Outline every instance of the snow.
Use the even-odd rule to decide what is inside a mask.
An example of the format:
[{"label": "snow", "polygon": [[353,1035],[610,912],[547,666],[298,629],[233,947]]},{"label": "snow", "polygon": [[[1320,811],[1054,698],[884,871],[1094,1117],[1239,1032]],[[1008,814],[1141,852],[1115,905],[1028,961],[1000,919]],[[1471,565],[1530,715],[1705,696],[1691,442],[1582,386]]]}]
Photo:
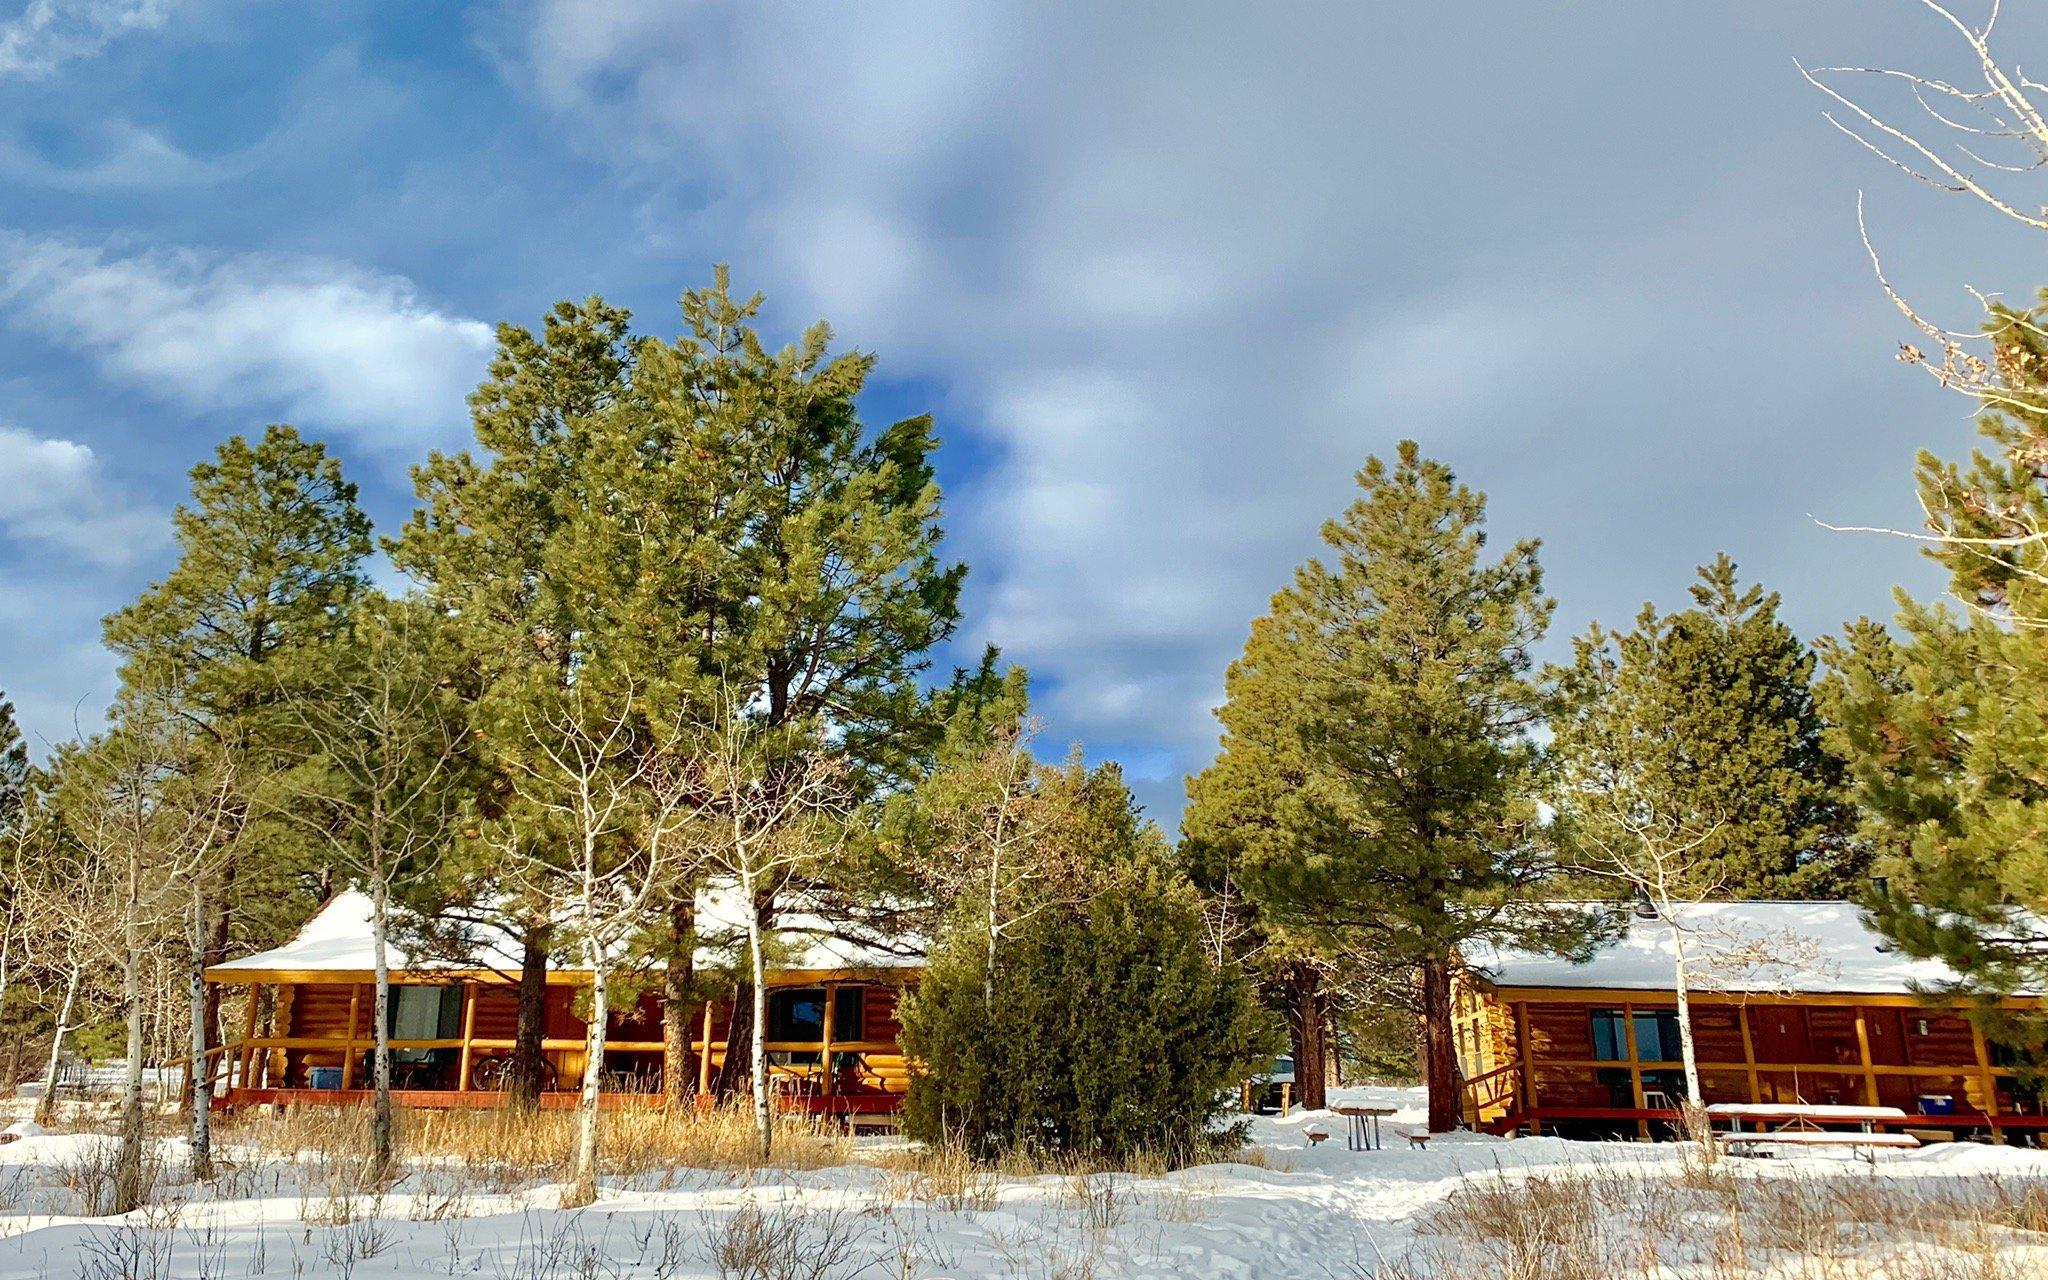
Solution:
[{"label": "snow", "polygon": [[[980,1278],[1060,1276],[1317,1280],[1374,1274],[1378,1258],[1400,1258],[1430,1211],[1474,1181],[1527,1178],[1566,1169],[1599,1169],[1642,1178],[1676,1178],[1687,1153],[1679,1144],[1577,1143],[1551,1138],[1498,1139],[1469,1134],[1440,1135],[1424,1150],[1410,1150],[1400,1136],[1423,1121],[1423,1099],[1417,1090],[1368,1088],[1332,1091],[1335,1104],[1393,1107],[1386,1150],[1352,1152],[1337,1138],[1312,1149],[1303,1136],[1312,1126],[1342,1134],[1342,1120],[1324,1111],[1254,1119],[1251,1160],[1198,1166],[1155,1177],[1004,1177],[980,1195],[948,1199],[906,1193],[901,1175],[866,1162],[800,1173],[768,1171],[736,1176],[689,1169],[606,1183],[598,1205],[577,1212],[554,1209],[559,1188],[437,1197],[417,1172],[380,1204],[357,1204],[358,1221],[332,1226],[323,1216],[323,1173],[314,1162],[238,1162],[218,1198],[197,1197],[179,1214],[157,1207],[120,1220],[76,1218],[61,1181],[107,1139],[78,1135],[34,1135],[0,1148],[0,1280],[108,1274],[93,1264],[117,1252],[169,1258],[147,1273],[160,1278],[253,1275],[385,1280],[428,1275],[523,1277],[583,1275],[622,1280],[705,1280],[717,1274],[706,1253],[714,1232],[748,1206],[772,1214],[801,1213],[804,1231],[823,1232],[830,1221],[856,1238],[854,1264],[824,1274]],[[1900,1185],[1957,1185],[1958,1179],[2048,1177],[2048,1154],[2006,1147],[1947,1144],[1882,1155],[1871,1169],[1846,1152],[1792,1151],[1770,1161],[1731,1161],[1744,1177],[1777,1178],[1836,1173]],[[858,1153],[877,1158],[900,1141],[862,1140]]]},{"label": "snow", "polygon": [[[208,973],[276,970],[296,972],[369,972],[374,966],[371,930],[372,902],[368,895],[352,887],[333,896],[286,945],[215,965]],[[819,970],[892,968],[921,963],[896,951],[836,936],[820,917],[800,911],[784,911],[777,921],[782,968]],[[744,897],[729,886],[711,886],[698,894],[698,929],[703,936],[728,942],[745,935]],[[423,959],[412,972],[457,968],[486,968],[515,973],[520,967],[520,956],[503,941],[480,936],[472,962],[460,965]],[[388,944],[388,960],[394,972],[404,972],[414,964],[401,946]],[[697,963],[708,968],[728,958],[710,946],[698,950]],[[903,950],[916,950],[914,942]]]},{"label": "snow", "polygon": [[[1939,961],[1915,959],[1894,949],[1866,923],[1863,911],[1854,903],[1835,901],[1707,902],[1679,909],[1678,924],[1685,934],[1693,982],[1702,989],[1756,993],[1791,991],[1813,994],[1904,994],[1953,986],[1958,974]],[[1624,932],[1585,961],[1510,949],[1474,951],[1467,959],[1497,987],[1530,987],[1671,990],[1677,948],[1671,919],[1636,917],[1625,904],[1582,904],[1586,910],[1626,914]]]},{"label": "snow", "polygon": [[1823,1104],[1740,1103],[1714,1103],[1705,1108],[1712,1117],[1736,1119],[1751,1118],[1781,1118],[1789,1114],[1818,1121],[1822,1120],[1845,1121],[1903,1119],[1908,1114],[1901,1108]]}]

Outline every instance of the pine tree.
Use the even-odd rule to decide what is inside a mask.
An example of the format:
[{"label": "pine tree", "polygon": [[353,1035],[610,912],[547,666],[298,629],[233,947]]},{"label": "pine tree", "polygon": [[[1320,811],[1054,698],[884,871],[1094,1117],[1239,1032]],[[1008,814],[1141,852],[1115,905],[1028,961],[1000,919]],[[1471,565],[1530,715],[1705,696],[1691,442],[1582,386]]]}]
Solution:
[{"label": "pine tree", "polygon": [[[2048,307],[2024,313],[1995,305],[1987,327],[1994,351],[1979,430],[1990,445],[1961,466],[1923,451],[1915,476],[1928,525],[1928,553],[1950,571],[1951,591],[1969,615],[1901,597],[1895,632],[1861,619],[1826,650],[1833,747],[1847,759],[1868,836],[1876,846],[1874,871],[1891,890],[1871,897],[1877,924],[1909,954],[1946,959],[1967,989],[1991,996],[2039,988],[2048,972],[2048,686],[2048,442]],[[2016,1040],[2040,1041],[2048,1027],[2033,1018],[1996,1028]]]},{"label": "pine tree", "polygon": [[1779,597],[1756,585],[1740,586],[1733,562],[1725,554],[1698,570],[1691,609],[1663,614],[1646,604],[1631,632],[1614,634],[1596,625],[1576,643],[1575,662],[1552,672],[1562,696],[1553,724],[1553,752],[1576,773],[1580,792],[1598,788],[1598,775],[1618,776],[1634,807],[1647,807],[1698,839],[1688,841],[1686,883],[1676,890],[1748,899],[1835,897],[1854,889],[1862,876],[1864,847],[1853,838],[1855,816],[1843,795],[1843,765],[1824,745],[1825,724],[1814,693],[1816,656],[1777,616]]},{"label": "pine tree", "polygon": [[26,745],[18,726],[13,705],[0,691],[0,838],[9,833],[19,818],[27,801],[30,782],[30,765]]},{"label": "pine tree", "polygon": [[[335,457],[288,426],[271,425],[255,444],[235,435],[192,471],[192,497],[173,516],[179,559],[168,575],[103,623],[105,642],[122,660],[116,722],[165,709],[196,726],[222,752],[240,793],[220,834],[223,856],[207,863],[209,878],[191,881],[192,936],[199,944],[187,958],[193,1018],[208,1049],[219,1044],[218,988],[203,982],[203,970],[226,959],[232,933],[269,946],[305,916],[302,873],[309,864],[286,831],[267,830],[254,799],[264,780],[290,764],[290,730],[278,717],[280,660],[325,641],[366,587],[363,563],[371,549],[369,525]],[[195,1154],[204,1157],[208,1130],[208,1072],[193,1071],[191,1117]]]},{"label": "pine tree", "polygon": [[[29,834],[35,820],[31,791],[31,771],[25,743],[17,726],[12,703],[0,691],[0,1028],[9,1028],[12,1022],[8,997],[16,975],[22,944],[28,935],[27,907],[21,887],[35,853]],[[5,1075],[11,1080],[18,1071],[21,1039],[16,1029]]]},{"label": "pine tree", "polygon": [[1577,921],[1527,902],[1550,868],[1535,836],[1538,749],[1529,736],[1545,705],[1528,654],[1551,618],[1532,541],[1490,558],[1483,529],[1484,498],[1404,441],[1393,466],[1374,457],[1359,474],[1361,498],[1322,531],[1333,561],[1310,560],[1275,598],[1227,678],[1221,756],[1191,788],[1190,828],[1242,852],[1241,882],[1264,914],[1316,940],[1323,952],[1365,958],[1412,987],[1422,1023],[1431,1130],[1455,1128],[1461,1111],[1451,1030],[1452,987],[1465,947],[1481,941],[1564,947],[1576,939]]},{"label": "pine tree", "polygon": [[[556,303],[537,334],[512,324],[498,326],[498,350],[483,382],[470,398],[474,431],[482,455],[434,453],[413,475],[420,507],[388,548],[395,563],[418,581],[433,604],[454,621],[460,643],[475,664],[482,698],[533,700],[532,712],[568,685],[572,671],[589,651],[587,625],[578,605],[603,590],[559,573],[564,535],[582,513],[606,510],[613,479],[590,460],[602,450],[606,416],[628,387],[636,353],[628,333],[629,313],[594,298]],[[547,902],[507,896],[492,903],[522,957],[509,1086],[516,1103],[537,1107],[547,1066],[543,1051],[547,971],[553,930]],[[457,843],[447,884],[451,900],[489,892],[500,853],[478,836]],[[513,740],[482,743],[481,756],[501,760],[519,748],[516,705],[488,719]],[[493,818],[510,781],[502,776],[478,793],[483,819]],[[538,843],[527,854],[546,856]]]},{"label": "pine tree", "polygon": [[[667,722],[714,719],[736,706],[761,729],[776,730],[812,722],[873,792],[931,750],[933,718],[917,683],[931,649],[953,631],[962,569],[940,560],[939,493],[931,469],[931,420],[914,417],[871,435],[855,407],[874,360],[859,352],[832,354],[830,329],[814,325],[794,347],[770,351],[753,327],[762,300],[733,298],[723,268],[712,287],[683,296],[684,334],[673,343],[630,337],[627,314],[597,301],[558,305],[540,337],[506,326],[490,380],[473,398],[478,438],[491,460],[437,456],[416,476],[422,506],[392,551],[463,626],[493,688],[550,678],[634,685],[651,712]],[[667,905],[666,937],[654,948],[666,961],[666,1073],[674,1099],[685,1081],[695,942],[692,887],[680,884]],[[527,954],[545,959],[546,922],[532,919]],[[767,886],[756,911],[772,916],[781,882]],[[740,1044],[733,1045],[723,1083],[736,1084]],[[537,1016],[540,984],[522,976]]]}]

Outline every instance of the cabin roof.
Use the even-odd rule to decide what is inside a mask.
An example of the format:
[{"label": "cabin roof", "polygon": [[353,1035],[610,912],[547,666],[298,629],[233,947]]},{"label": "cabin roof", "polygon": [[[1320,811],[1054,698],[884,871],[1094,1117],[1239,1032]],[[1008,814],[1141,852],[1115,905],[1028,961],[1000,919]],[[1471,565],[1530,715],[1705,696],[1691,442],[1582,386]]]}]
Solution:
[{"label": "cabin roof", "polygon": [[1704,902],[1679,909],[1674,920],[1639,916],[1624,903],[1576,903],[1589,912],[1605,911],[1625,920],[1621,934],[1584,961],[1506,948],[1474,948],[1466,957],[1483,978],[1496,987],[1672,991],[1678,935],[1685,937],[1691,986],[1698,990],[1754,994],[1906,994],[1955,986],[1959,975],[1943,962],[1914,958],[1896,949],[1867,923],[1863,910],[1855,903],[1839,901]]},{"label": "cabin roof", "polygon": [[[208,976],[259,973],[362,973],[374,969],[371,897],[352,886],[335,895],[284,945],[209,967]],[[837,936],[822,918],[800,911],[784,911],[777,922],[778,969],[833,971],[920,966],[922,957]],[[509,941],[489,931],[478,938],[465,963],[423,958],[417,965],[395,941],[387,945],[387,960],[393,973],[490,970],[518,972],[521,958]],[[697,900],[698,929],[703,938],[745,941],[745,898],[731,885],[715,885],[700,891]],[[704,967],[729,962],[734,950],[729,940],[727,946],[700,945],[695,961]],[[554,973],[577,973],[577,966],[554,965]]]}]

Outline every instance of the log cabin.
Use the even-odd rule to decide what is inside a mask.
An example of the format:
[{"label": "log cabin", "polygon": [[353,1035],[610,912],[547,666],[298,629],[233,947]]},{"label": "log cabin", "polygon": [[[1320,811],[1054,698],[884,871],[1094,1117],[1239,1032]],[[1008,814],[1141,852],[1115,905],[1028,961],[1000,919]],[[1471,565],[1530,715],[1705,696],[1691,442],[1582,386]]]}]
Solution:
[{"label": "log cabin", "polygon": [[[1676,925],[1643,906],[1582,904],[1615,917],[1615,935],[1584,961],[1504,949],[1467,955],[1469,971],[1455,998],[1454,1026],[1468,1126],[1485,1132],[1648,1137],[1673,1130],[1686,1094],[1677,1018],[1675,961],[1681,937],[1688,955],[1691,1022],[1705,1103],[1768,1103],[1897,1107],[1908,1114],[1894,1126],[1982,1137],[2036,1140],[2048,1121],[2022,1070],[1973,1020],[1974,999],[1951,993],[1958,976],[1943,963],[1903,956],[1869,926],[1853,902],[1705,902],[1684,908]],[[2008,1009],[2039,1008],[2039,993],[2005,999]]]},{"label": "log cabin", "polygon": [[[375,1001],[370,899],[350,888],[327,902],[288,944],[209,967],[204,979],[242,997],[222,1003],[242,1019],[242,1032],[219,1047],[213,1063],[216,1106],[343,1103],[368,1099]],[[768,987],[766,1048],[777,1098],[788,1108],[835,1115],[889,1114],[899,1110],[909,1077],[898,1043],[897,1001],[922,964],[911,954],[847,941],[810,916],[784,915],[778,926]],[[400,1105],[432,1108],[493,1105],[501,1100],[516,1026],[519,957],[487,944],[470,949],[462,962],[414,960],[396,944],[387,946],[392,988],[389,1009],[395,1098]],[[659,1104],[663,1096],[663,1013],[658,981],[612,1015],[604,1060],[608,1106]],[[551,967],[546,976],[543,1107],[574,1106],[586,1063],[586,1029],[577,998],[591,983],[589,970]],[[693,1011],[693,1094],[706,1102],[726,1054],[732,1012],[729,1000],[712,998]],[[699,895],[700,930],[731,933],[731,895]],[[698,957],[699,970],[731,965],[732,956],[703,949]]]}]

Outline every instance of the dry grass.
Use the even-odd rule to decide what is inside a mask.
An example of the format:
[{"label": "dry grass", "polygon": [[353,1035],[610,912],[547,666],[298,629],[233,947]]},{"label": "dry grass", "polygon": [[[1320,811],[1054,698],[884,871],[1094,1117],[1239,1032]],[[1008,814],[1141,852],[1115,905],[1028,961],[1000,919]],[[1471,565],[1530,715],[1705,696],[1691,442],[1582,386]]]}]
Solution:
[{"label": "dry grass", "polygon": [[1680,1174],[1561,1170],[1517,1175],[1499,1172],[1463,1187],[1419,1222],[1417,1244],[1403,1257],[1361,1263],[1357,1274],[1384,1280],[1442,1280],[1479,1274],[1506,1280],[1624,1280],[1682,1273],[1712,1280],[1776,1277],[1816,1280],[2015,1280],[2048,1273],[2048,1188],[2036,1181],[1988,1177],[1929,1180],[1885,1180],[1862,1174],[1772,1176],[1694,1162]]},{"label": "dry grass", "polygon": [[[786,1117],[779,1121],[772,1158],[759,1158],[750,1112],[734,1107],[711,1111],[611,1110],[601,1115],[600,1172],[610,1178],[636,1178],[694,1170],[812,1169],[846,1163],[852,1152],[850,1139],[813,1123]],[[397,1140],[403,1164],[414,1172],[458,1167],[486,1189],[508,1190],[567,1177],[575,1145],[576,1114],[566,1111],[520,1112],[509,1109],[399,1111]],[[300,1108],[277,1115],[252,1117],[223,1127],[222,1140],[262,1155],[291,1158],[342,1171],[366,1166],[370,1147],[369,1112],[362,1108]]]}]

